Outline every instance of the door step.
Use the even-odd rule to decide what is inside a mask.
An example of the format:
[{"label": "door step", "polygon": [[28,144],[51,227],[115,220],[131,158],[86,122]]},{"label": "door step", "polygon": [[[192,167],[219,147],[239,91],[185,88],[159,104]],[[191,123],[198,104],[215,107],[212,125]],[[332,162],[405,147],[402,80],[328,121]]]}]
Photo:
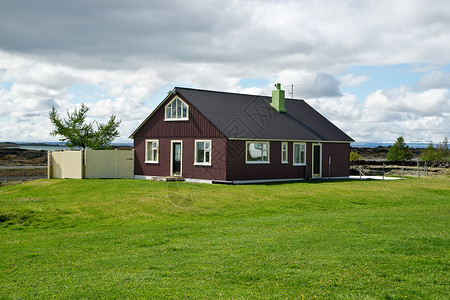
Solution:
[{"label": "door step", "polygon": [[150,180],[155,181],[169,182],[176,181],[184,181],[184,178],[177,176],[152,176],[150,179]]}]

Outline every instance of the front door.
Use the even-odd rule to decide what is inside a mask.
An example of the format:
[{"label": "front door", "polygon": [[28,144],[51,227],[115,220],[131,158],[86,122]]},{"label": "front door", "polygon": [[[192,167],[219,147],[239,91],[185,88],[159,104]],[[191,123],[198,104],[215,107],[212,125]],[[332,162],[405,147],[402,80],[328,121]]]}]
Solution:
[{"label": "front door", "polygon": [[312,147],[313,147],[312,160],[312,176],[315,177],[321,177],[322,161],[321,144],[313,144]]},{"label": "front door", "polygon": [[181,176],[182,155],[182,145],[181,141],[179,142],[172,141],[172,158],[171,156],[172,166],[171,175],[174,176]]}]

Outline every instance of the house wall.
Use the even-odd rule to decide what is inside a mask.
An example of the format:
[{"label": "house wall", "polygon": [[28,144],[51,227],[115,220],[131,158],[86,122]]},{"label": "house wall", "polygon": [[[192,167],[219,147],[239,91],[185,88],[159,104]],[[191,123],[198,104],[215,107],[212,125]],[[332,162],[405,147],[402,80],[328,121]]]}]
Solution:
[{"label": "house wall", "polygon": [[[322,143],[322,177],[349,177],[350,157],[350,143]],[[331,166],[328,164],[331,156]]]},{"label": "house wall", "polygon": [[[312,178],[312,147],[313,143],[306,143],[306,166],[293,166],[293,142],[288,142],[288,164],[281,163],[281,141],[270,141],[270,164],[250,164],[246,163],[246,141],[236,140],[232,140],[227,142],[227,152],[226,181],[243,180],[272,179],[303,178]],[[349,157],[350,147],[349,143],[322,143],[322,177],[326,177],[330,174],[331,177],[347,177],[349,174]],[[331,168],[329,168],[329,156],[331,156]]]},{"label": "house wall", "polygon": [[[136,155],[135,174],[149,176],[171,176],[171,140],[182,141],[182,177],[187,178],[217,180],[225,180],[225,173],[226,169],[225,158],[226,139],[222,138],[207,138],[199,137],[197,138],[159,138],[159,161],[157,164],[151,163],[145,163],[145,138],[141,139],[135,139],[135,149]],[[212,141],[211,158],[211,166],[202,166],[194,165],[195,155],[195,139],[209,139]],[[154,139],[154,137],[150,137],[149,139]]]},{"label": "house wall", "polygon": [[[254,164],[246,163],[246,141],[237,140],[228,141],[227,150],[227,180],[231,181],[238,180],[278,179],[293,178],[305,178],[305,166],[293,166],[293,142],[288,142],[288,164],[281,164],[281,142],[270,142],[270,150],[269,157],[270,163]],[[307,146],[307,165],[308,163],[308,144]]]},{"label": "house wall", "polygon": [[[135,163],[135,174],[149,176],[170,176],[171,172],[171,140],[179,140],[183,141],[182,148],[182,177],[187,178],[225,180],[225,158],[226,140],[222,133],[214,126],[187,101],[183,99],[189,106],[189,120],[185,121],[164,121],[166,104],[174,98],[170,96],[134,135]],[[211,166],[195,166],[194,161],[195,141],[196,140],[212,140]],[[159,140],[159,160],[158,164],[145,163],[145,139],[155,139]]]}]

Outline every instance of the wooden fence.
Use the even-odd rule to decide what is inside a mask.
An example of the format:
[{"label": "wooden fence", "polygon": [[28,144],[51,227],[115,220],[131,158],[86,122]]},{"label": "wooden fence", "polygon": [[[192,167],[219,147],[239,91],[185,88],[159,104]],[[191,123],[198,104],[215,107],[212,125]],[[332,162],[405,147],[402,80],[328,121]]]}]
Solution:
[{"label": "wooden fence", "polygon": [[134,178],[134,150],[80,150],[76,151],[48,151],[48,178],[73,178],[77,179],[90,178]]}]

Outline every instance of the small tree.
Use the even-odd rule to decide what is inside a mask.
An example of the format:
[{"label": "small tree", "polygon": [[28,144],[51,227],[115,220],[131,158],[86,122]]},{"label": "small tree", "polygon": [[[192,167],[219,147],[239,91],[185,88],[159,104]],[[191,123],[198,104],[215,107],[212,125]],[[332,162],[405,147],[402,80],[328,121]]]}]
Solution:
[{"label": "small tree", "polygon": [[413,155],[413,153],[412,152],[406,144],[403,137],[401,135],[394,144],[393,146],[390,146],[388,151],[387,158],[388,161],[392,161],[411,160]]},{"label": "small tree", "polygon": [[437,145],[437,150],[439,154],[440,160],[443,161],[448,160],[450,157],[450,152],[448,146],[448,140],[446,136],[443,141]]},{"label": "small tree", "polygon": [[[67,112],[67,119],[61,119],[54,106],[49,113],[49,118],[55,128],[50,134],[54,136],[61,135],[60,141],[65,143],[70,148],[78,147],[82,148],[101,149],[107,149],[115,138],[119,136],[118,128],[121,122],[120,120],[116,122],[116,116],[112,114],[107,123],[102,124],[95,121],[91,123],[86,123],[86,113],[88,112],[89,108],[82,103],[80,109],[75,108],[74,113]],[[97,130],[93,128],[95,123]]]},{"label": "small tree", "polygon": [[439,160],[439,154],[436,148],[432,142],[430,142],[425,150],[423,150],[419,158],[421,162],[422,161],[435,161]]},{"label": "small tree", "polygon": [[423,150],[420,156],[420,160],[423,161],[444,161],[449,160],[450,156],[450,152],[448,148],[448,140],[445,136],[444,140],[435,147],[433,143],[430,142],[425,150]]}]

